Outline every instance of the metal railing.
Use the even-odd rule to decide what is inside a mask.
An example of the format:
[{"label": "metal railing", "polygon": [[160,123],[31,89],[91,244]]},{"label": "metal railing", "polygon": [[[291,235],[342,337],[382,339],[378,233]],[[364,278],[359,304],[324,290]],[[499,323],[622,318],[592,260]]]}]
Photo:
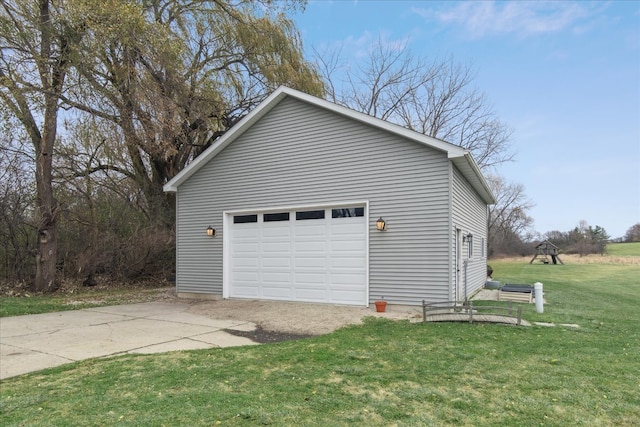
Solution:
[{"label": "metal railing", "polygon": [[452,301],[428,303],[424,299],[422,303],[423,311],[423,322],[432,321],[468,321],[469,323],[478,322],[511,323],[503,320],[510,319],[515,319],[515,324],[519,326],[522,324],[522,308],[519,304],[516,308],[510,300],[507,306],[499,306],[473,305],[473,301]]}]

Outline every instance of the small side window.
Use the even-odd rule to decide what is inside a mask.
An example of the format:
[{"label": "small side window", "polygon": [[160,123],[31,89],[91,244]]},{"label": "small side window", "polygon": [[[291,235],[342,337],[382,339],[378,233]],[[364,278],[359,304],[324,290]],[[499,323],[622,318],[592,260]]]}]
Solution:
[{"label": "small side window", "polygon": [[233,220],[234,224],[249,223],[256,223],[257,221],[257,215],[253,214],[255,215],[237,215],[233,217]]},{"label": "small side window", "polygon": [[325,210],[314,210],[312,211],[302,211],[296,212],[296,220],[305,220],[320,219],[324,219],[325,217]]}]

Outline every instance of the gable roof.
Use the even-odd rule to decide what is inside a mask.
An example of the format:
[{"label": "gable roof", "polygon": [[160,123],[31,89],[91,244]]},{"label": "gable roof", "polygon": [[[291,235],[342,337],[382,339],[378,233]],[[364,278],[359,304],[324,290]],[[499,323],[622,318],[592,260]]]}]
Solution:
[{"label": "gable roof", "polygon": [[494,204],[495,200],[489,187],[470,152],[458,146],[408,129],[328,101],[287,87],[281,86],[194,160],[163,187],[165,192],[177,192],[179,186],[225,148],[239,137],[254,124],[281,102],[286,96],[333,112],[362,123],[394,134],[446,153],[448,157],[487,204]]}]

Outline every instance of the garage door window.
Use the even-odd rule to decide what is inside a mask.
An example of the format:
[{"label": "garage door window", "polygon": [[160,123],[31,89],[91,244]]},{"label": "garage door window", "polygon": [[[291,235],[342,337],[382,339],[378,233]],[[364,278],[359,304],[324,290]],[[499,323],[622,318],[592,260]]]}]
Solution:
[{"label": "garage door window", "polygon": [[359,217],[364,217],[364,207],[353,207],[351,208],[340,208],[332,209],[332,218],[338,218]]},{"label": "garage door window", "polygon": [[264,222],[288,221],[289,221],[289,212],[285,212],[283,213],[272,213],[264,214]]},{"label": "garage door window", "polygon": [[314,210],[312,211],[300,211],[296,212],[296,220],[305,220],[320,219],[324,219],[325,217],[325,210]]},{"label": "garage door window", "polygon": [[256,223],[257,221],[257,215],[238,215],[233,217],[233,220],[234,224],[249,223]]}]

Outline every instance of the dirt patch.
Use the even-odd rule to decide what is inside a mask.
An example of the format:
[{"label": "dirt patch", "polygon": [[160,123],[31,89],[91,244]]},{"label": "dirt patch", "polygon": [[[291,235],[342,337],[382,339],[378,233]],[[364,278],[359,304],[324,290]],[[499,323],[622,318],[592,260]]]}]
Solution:
[{"label": "dirt patch", "polygon": [[263,344],[303,339],[312,337],[316,335],[304,334],[295,334],[283,332],[272,331],[268,331],[259,326],[253,331],[242,331],[230,329],[225,329],[225,332],[237,336],[248,338],[255,342]]},{"label": "dirt patch", "polygon": [[253,300],[231,300],[209,301],[179,299],[176,301],[190,304],[190,312],[216,319],[241,320],[252,322],[256,324],[264,331],[307,336],[326,334],[346,325],[361,324],[364,317],[373,316],[399,320],[421,320],[421,307],[388,305],[386,313],[378,313],[372,308],[334,305]]}]

